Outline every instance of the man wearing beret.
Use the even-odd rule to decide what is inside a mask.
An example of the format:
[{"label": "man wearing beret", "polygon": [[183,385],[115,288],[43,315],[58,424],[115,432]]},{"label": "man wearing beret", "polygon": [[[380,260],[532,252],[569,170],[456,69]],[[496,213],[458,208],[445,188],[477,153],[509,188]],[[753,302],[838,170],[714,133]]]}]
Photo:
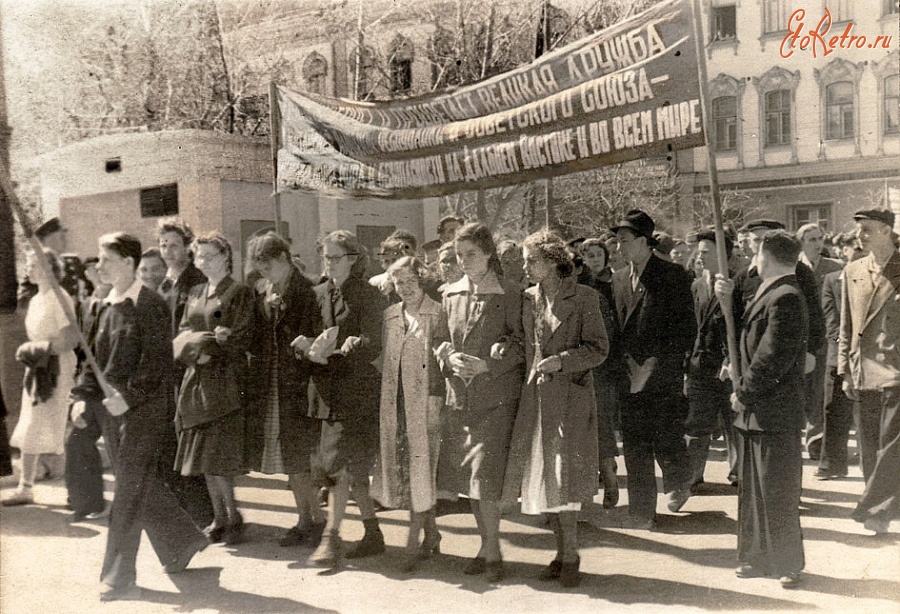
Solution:
[{"label": "man wearing beret", "polygon": [[644,211],[632,210],[613,228],[624,264],[615,272],[612,282],[617,319],[621,333],[620,344],[630,387],[622,400],[621,420],[624,454],[628,479],[630,524],[637,528],[653,528],[657,503],[657,493],[654,460],[658,462],[662,470],[665,491],[670,494],[668,509],[673,512],[679,511],[690,496],[690,465],[685,440],[684,422],[687,415],[687,401],[683,393],[684,365],[696,335],[690,276],[681,266],[663,260],[653,253],[655,224]]},{"label": "man wearing beret", "polygon": [[848,264],[843,275],[841,322],[838,346],[838,374],[843,376],[843,391],[858,404],[862,468],[866,483],[864,494],[852,516],[870,530],[878,534],[887,532],[891,521],[900,515],[900,258],[892,231],[895,214],[884,210],[861,210],[854,215],[860,246],[870,254]]},{"label": "man wearing beret", "polygon": [[[784,225],[778,221],[761,219],[748,222],[742,230],[749,234],[749,244],[754,256],[748,267],[738,272],[734,279],[734,294],[733,307],[735,315],[735,322],[741,322],[747,305],[754,297],[762,282],[756,264],[759,248],[766,235],[775,230],[784,230]],[[813,271],[806,265],[798,261],[795,272],[797,283],[805,298],[808,318],[807,359],[807,373],[811,375],[815,368],[816,356],[825,345],[825,327],[820,295]],[[822,402],[815,406],[806,403],[804,398],[804,408],[806,412],[807,428],[807,451],[812,459],[818,460],[820,454],[824,417]]]}]

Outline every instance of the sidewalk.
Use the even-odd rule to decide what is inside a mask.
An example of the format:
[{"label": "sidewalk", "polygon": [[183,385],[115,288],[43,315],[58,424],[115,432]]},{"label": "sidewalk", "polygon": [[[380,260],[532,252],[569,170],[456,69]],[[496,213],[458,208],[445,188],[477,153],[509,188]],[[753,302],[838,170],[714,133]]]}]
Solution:
[{"label": "sidewalk", "polygon": [[[627,514],[627,489],[615,511],[592,505],[580,527],[583,584],[573,590],[537,580],[538,573],[554,555],[554,537],[538,518],[516,515],[505,517],[501,526],[507,578],[497,586],[461,573],[468,559],[478,550],[478,540],[471,514],[444,514],[437,520],[444,537],[439,558],[425,563],[414,576],[398,573],[406,529],[406,512],[379,513],[389,550],[382,556],[348,562],[346,569],[330,576],[306,562],[310,550],[278,547],[277,540],[296,520],[284,477],[254,474],[239,479],[237,493],[248,527],[245,543],[235,546],[214,545],[197,555],[185,573],[167,577],[144,537],[138,561],[138,583],[143,589],[142,601],[101,604],[98,599],[99,571],[107,531],[103,521],[70,524],[63,481],[41,482],[34,488],[38,505],[3,509],[0,518],[0,612],[70,613],[85,612],[169,613],[384,612],[516,612],[762,612],[795,611],[900,613],[900,527],[895,523],[889,536],[873,537],[848,517],[863,487],[858,467],[853,467],[848,480],[820,482],[813,479],[814,465],[805,462],[802,518],[807,563],[802,586],[794,591],[783,590],[775,579],[736,579],[735,528],[737,497],[725,479],[726,467],[720,449],[712,452],[704,491],[687,502],[682,514],[661,514],[655,532],[616,529]],[[350,542],[363,534],[356,508],[351,506],[342,536]],[[12,484],[8,477],[3,482],[5,496]],[[620,484],[626,483],[620,457]]]}]

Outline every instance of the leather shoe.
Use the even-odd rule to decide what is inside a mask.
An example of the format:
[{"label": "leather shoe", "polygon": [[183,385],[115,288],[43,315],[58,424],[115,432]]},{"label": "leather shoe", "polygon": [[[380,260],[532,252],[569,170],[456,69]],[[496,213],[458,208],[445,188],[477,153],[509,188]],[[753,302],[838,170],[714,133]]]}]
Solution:
[{"label": "leather shoe", "polygon": [[562,562],[559,580],[561,585],[566,588],[570,588],[578,586],[580,583],[580,576],[579,572],[580,562],[580,556],[573,562]]},{"label": "leather shoe", "polygon": [[539,576],[540,581],[549,581],[559,579],[562,570],[563,562],[557,558],[552,561],[543,569]]},{"label": "leather shoe", "polygon": [[667,506],[670,512],[676,513],[679,512],[691,496],[691,492],[689,488],[685,489],[681,489],[673,491],[670,496],[670,499]]},{"label": "leather shoe", "polygon": [[779,581],[782,587],[786,589],[793,589],[799,587],[801,581],[799,573],[794,573],[790,574],[787,574],[780,577]]},{"label": "leather shoe", "polygon": [[205,549],[211,542],[204,536],[186,548],[181,554],[177,556],[169,563],[164,566],[165,573],[170,574],[174,574],[182,572],[186,569],[192,558],[198,553]]},{"label": "leather shoe", "polygon": [[842,472],[834,471],[823,469],[818,469],[814,474],[817,480],[823,481],[846,478],[848,474],[846,470]]},{"label": "leather shoe", "polygon": [[864,523],[864,528],[877,534],[886,534],[889,530],[890,521],[876,518],[868,518]]},{"label": "leather shoe", "polygon": [[141,597],[141,588],[133,584],[119,587],[103,584],[100,591],[100,601],[105,602],[125,600],[139,600]]},{"label": "leather shoe", "polygon": [[476,557],[471,559],[469,563],[464,570],[464,575],[479,575],[485,572],[486,568],[486,560],[482,557]]},{"label": "leather shoe", "polygon": [[745,579],[752,578],[765,577],[767,574],[749,564],[744,564],[739,567],[735,572],[736,577]]},{"label": "leather shoe", "polygon": [[296,525],[288,530],[285,534],[279,541],[279,546],[284,547],[291,547],[298,546],[306,542],[309,529],[307,526]]}]

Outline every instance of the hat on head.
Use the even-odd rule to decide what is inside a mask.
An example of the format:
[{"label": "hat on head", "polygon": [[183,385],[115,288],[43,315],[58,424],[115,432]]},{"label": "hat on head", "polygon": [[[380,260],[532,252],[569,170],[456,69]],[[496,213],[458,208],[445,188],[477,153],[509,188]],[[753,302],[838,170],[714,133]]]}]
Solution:
[{"label": "hat on head", "polygon": [[871,209],[869,210],[860,210],[855,213],[853,217],[855,221],[866,219],[878,221],[883,223],[893,228],[895,220],[895,215],[892,211],[881,209]]},{"label": "hat on head", "polygon": [[749,221],[741,228],[741,232],[751,232],[755,230],[772,230],[785,229],[785,225],[779,221],[767,219],[758,219]]},{"label": "hat on head", "polygon": [[618,222],[616,226],[612,227],[610,231],[615,232],[621,229],[628,229],[646,238],[649,246],[654,246],[658,243],[654,236],[655,224],[651,217],[646,213],[638,209],[632,209]]},{"label": "hat on head", "polygon": [[656,251],[668,255],[676,245],[676,240],[669,234],[663,231],[657,231],[653,233],[653,238],[656,242]]},{"label": "hat on head", "polygon": [[64,230],[58,217],[54,217],[41,224],[34,232],[35,235],[40,241],[51,234]]}]

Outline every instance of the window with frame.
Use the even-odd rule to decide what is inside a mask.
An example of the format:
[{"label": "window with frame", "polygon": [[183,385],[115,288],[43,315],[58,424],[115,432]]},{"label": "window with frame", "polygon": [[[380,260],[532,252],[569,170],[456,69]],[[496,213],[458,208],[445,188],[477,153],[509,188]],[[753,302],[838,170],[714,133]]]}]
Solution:
[{"label": "window with frame", "polygon": [[326,82],[328,65],[326,59],[318,53],[314,52],[304,61],[302,72],[307,91],[313,93],[322,95],[326,94]]},{"label": "window with frame", "polygon": [[900,133],[900,76],[895,74],[886,78],[883,83],[884,91],[884,134]]},{"label": "window with frame", "polygon": [[737,98],[734,96],[722,96],[712,100],[712,114],[715,146],[717,151],[726,151],[735,150],[737,146]]},{"label": "window with frame", "polygon": [[141,217],[158,217],[175,215],[179,214],[178,193],[177,183],[141,189],[139,195]]},{"label": "window with frame", "polygon": [[788,8],[786,0],[763,0],[763,34],[770,33],[781,32],[787,30],[788,24]]},{"label": "window with frame", "polygon": [[852,20],[853,16],[851,0],[827,0],[826,5],[831,13],[833,22],[842,22]]},{"label": "window with frame", "polygon": [[854,87],[851,81],[840,81],[826,86],[826,111],[825,115],[827,140],[852,138],[854,134]]},{"label": "window with frame", "polygon": [[725,5],[712,7],[711,39],[713,42],[720,41],[732,40],[736,38],[736,5]]},{"label": "window with frame", "polygon": [[391,46],[392,49],[390,63],[390,91],[393,93],[405,93],[412,89],[412,79],[413,47],[411,42],[404,37],[398,36],[393,42]]},{"label": "window with frame", "polygon": [[811,204],[795,206],[790,208],[792,229],[795,231],[805,224],[812,223],[817,224],[823,233],[827,233],[832,224],[831,219],[831,204]]},{"label": "window with frame", "polygon": [[790,143],[791,133],[791,91],[787,89],[781,89],[768,92],[765,95],[766,141],[766,146],[782,145]]},{"label": "window with frame", "polygon": [[900,13],[900,0],[883,0],[883,15],[896,14]]}]

